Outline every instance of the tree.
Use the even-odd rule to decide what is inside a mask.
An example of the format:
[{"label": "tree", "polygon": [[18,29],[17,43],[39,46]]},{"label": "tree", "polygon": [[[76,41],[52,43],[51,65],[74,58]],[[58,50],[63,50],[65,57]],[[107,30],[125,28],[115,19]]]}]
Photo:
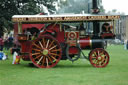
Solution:
[{"label": "tree", "polygon": [[0,35],[4,35],[2,34],[4,29],[5,28],[9,29],[13,28],[13,24],[11,20],[12,16],[15,15],[27,15],[27,14],[29,15],[36,14],[44,11],[40,10],[42,9],[41,5],[44,5],[47,9],[48,7],[49,12],[51,10],[55,10],[55,7],[51,4],[55,1],[58,1],[56,0],[0,0],[0,28],[1,32],[0,30]]},{"label": "tree", "polygon": [[16,10],[15,5],[13,1],[11,0],[0,0],[0,30],[1,30],[0,34],[2,37],[5,26],[7,28],[12,27],[11,17],[13,14],[17,14],[17,8]]}]

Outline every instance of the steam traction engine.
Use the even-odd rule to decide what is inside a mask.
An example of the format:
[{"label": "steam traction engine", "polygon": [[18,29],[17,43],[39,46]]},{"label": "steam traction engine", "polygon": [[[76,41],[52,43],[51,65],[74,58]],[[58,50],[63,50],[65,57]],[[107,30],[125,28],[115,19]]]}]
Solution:
[{"label": "steam traction engine", "polygon": [[[17,22],[17,26],[15,26],[15,32],[16,40],[18,40],[21,46],[21,53],[20,55],[24,61],[25,59],[26,61],[31,60],[34,65],[40,68],[50,68],[56,66],[56,65],[60,60],[64,60],[68,59],[73,62],[79,59],[82,54],[87,60],[89,60],[93,67],[106,67],[109,61],[109,55],[104,49],[105,45],[105,41],[108,39],[114,39],[115,35],[114,34],[114,27],[110,26],[110,24],[112,25],[114,24],[114,20],[119,19],[120,16],[114,15],[108,15],[110,16],[102,15],[93,15],[79,14],[75,14],[73,15],[14,15],[12,18],[13,22]],[[91,23],[95,21],[100,22],[101,22],[102,26],[98,28],[97,28],[92,25],[91,25],[89,29],[88,23]],[[87,50],[85,49],[90,49],[91,51],[88,56],[85,56],[82,50]],[[94,29],[90,31],[90,28],[94,28],[98,30],[100,30],[98,34],[93,31]],[[26,23],[29,27],[23,27]],[[40,28],[36,25],[40,25],[39,24],[43,26]],[[32,26],[29,25],[32,24],[36,24]]]}]

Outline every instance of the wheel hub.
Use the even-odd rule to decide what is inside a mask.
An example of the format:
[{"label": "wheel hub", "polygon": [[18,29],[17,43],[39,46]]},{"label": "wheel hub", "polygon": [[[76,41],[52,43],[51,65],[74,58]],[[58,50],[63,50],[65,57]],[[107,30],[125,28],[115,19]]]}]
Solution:
[{"label": "wheel hub", "polygon": [[98,60],[101,61],[103,59],[100,57],[98,57]]},{"label": "wheel hub", "polygon": [[47,55],[48,54],[48,50],[46,49],[44,49],[42,53],[43,55]]}]

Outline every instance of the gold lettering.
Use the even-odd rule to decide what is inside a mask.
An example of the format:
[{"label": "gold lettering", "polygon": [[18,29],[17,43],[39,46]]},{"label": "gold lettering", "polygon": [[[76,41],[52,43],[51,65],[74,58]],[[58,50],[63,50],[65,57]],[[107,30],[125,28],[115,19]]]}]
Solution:
[{"label": "gold lettering", "polygon": [[108,19],[119,19],[121,17],[119,16],[108,16]]},{"label": "gold lettering", "polygon": [[62,18],[60,17],[52,17],[52,20],[62,20]]}]

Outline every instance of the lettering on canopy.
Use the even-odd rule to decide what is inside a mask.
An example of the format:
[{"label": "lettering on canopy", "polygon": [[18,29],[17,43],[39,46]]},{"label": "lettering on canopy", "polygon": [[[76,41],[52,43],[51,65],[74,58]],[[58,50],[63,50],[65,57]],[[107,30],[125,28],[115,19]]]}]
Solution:
[{"label": "lettering on canopy", "polygon": [[12,20],[14,22],[46,22],[59,21],[85,21],[98,20],[109,20],[118,19],[121,17],[117,15],[113,16],[72,16],[68,17],[70,16],[64,17],[35,17],[37,16],[33,17],[13,17]]}]

